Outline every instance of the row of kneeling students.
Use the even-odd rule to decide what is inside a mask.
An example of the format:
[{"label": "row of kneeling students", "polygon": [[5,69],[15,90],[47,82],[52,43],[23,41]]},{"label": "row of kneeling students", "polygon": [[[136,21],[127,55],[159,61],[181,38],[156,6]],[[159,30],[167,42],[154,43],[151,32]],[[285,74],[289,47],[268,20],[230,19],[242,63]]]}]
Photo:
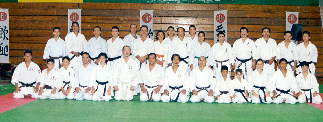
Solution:
[{"label": "row of kneeling students", "polygon": [[100,53],[98,56],[98,64],[91,63],[90,53],[84,52],[80,54],[82,61],[79,67],[71,68],[70,63],[71,59],[66,56],[62,58],[62,65],[59,70],[55,70],[55,59],[47,59],[47,69],[41,71],[38,65],[32,62],[32,52],[27,49],[24,53],[24,61],[16,67],[12,78],[12,82],[15,86],[14,98],[23,98],[27,96],[42,99],[73,99],[80,100],[109,101],[113,99],[129,101],[132,100],[134,95],[140,94],[140,101],[147,101],[179,102],[184,103],[189,101],[193,103],[203,101],[209,103],[215,102],[220,103],[287,103],[294,104],[298,102],[303,103],[307,102],[320,104],[323,101],[319,94],[319,85],[315,76],[309,72],[309,62],[299,62],[302,72],[295,77],[294,72],[287,70],[288,62],[284,57],[278,61],[279,68],[271,76],[264,68],[265,61],[261,59],[255,60],[256,69],[248,73],[248,78],[245,78],[242,69],[236,69],[233,81],[228,73],[231,69],[224,65],[221,66],[221,74],[217,76],[211,66],[207,66],[207,57],[203,56],[198,58],[198,66],[190,70],[189,67],[181,66],[182,61],[180,55],[174,53],[171,57],[172,65],[165,68],[157,63],[157,55],[154,53],[147,54],[147,63],[142,63],[130,57],[131,51],[129,45],[122,48],[122,57],[112,62],[108,61],[108,57],[106,53]]}]

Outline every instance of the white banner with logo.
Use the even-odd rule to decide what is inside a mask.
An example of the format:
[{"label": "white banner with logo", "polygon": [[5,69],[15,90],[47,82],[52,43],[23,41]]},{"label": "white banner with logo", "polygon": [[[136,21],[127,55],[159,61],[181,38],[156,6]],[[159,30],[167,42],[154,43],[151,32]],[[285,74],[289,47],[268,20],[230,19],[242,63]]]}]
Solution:
[{"label": "white banner with logo", "polygon": [[68,32],[72,32],[72,28],[71,27],[73,22],[78,22],[79,26],[79,32],[81,32],[81,9],[68,9]]},{"label": "white banner with logo", "polygon": [[217,35],[220,32],[224,32],[224,33],[226,36],[225,41],[227,41],[227,10],[222,10],[220,11],[214,11],[214,43],[217,43],[218,42]]},{"label": "white banner with logo", "polygon": [[8,9],[0,9],[0,63],[9,63],[9,16]]},{"label": "white banner with logo", "polygon": [[298,24],[298,20],[299,12],[286,12],[286,31],[291,31],[293,24]]},{"label": "white banner with logo", "polygon": [[144,25],[148,26],[148,37],[152,39],[153,41],[154,39],[154,35],[153,30],[154,32],[153,23],[153,10],[140,10],[140,26]]}]

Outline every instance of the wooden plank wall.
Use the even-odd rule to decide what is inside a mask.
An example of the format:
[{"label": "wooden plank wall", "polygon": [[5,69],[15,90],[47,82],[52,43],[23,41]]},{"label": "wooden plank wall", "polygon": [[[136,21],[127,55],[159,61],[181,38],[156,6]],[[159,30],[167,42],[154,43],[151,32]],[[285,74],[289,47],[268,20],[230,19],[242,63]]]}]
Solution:
[{"label": "wooden plank wall", "polygon": [[323,58],[322,54],[323,50],[323,33],[320,16],[319,6],[294,6],[272,5],[247,5],[225,4],[153,4],[131,3],[45,3],[0,3],[0,8],[9,8],[10,20],[10,63],[17,64],[23,60],[22,56],[25,49],[31,49],[34,53],[34,62],[41,64],[45,64],[41,58],[43,54],[43,50],[48,39],[52,37],[52,28],[58,26],[62,28],[62,38],[64,38],[67,32],[67,9],[73,9],[78,8],[82,9],[82,32],[88,40],[92,35],[92,28],[97,25],[102,27],[103,31],[101,36],[107,39],[111,37],[110,28],[115,25],[120,28],[120,37],[123,37],[129,33],[129,25],[132,23],[139,25],[139,13],[140,9],[150,9],[154,10],[154,30],[166,30],[168,26],[183,27],[187,29],[190,24],[197,25],[197,31],[206,31],[206,41],[213,45],[213,22],[213,11],[218,10],[228,10],[228,41],[231,45],[235,40],[239,38],[239,28],[245,25],[249,30],[249,37],[254,40],[261,37],[261,29],[266,26],[271,28],[271,37],[277,41],[277,44],[283,40],[283,33],[285,30],[285,11],[293,11],[300,12],[299,17],[299,24],[303,24],[303,30],[307,30],[311,32],[311,41],[318,47],[319,55],[317,67],[317,77],[323,78]]}]

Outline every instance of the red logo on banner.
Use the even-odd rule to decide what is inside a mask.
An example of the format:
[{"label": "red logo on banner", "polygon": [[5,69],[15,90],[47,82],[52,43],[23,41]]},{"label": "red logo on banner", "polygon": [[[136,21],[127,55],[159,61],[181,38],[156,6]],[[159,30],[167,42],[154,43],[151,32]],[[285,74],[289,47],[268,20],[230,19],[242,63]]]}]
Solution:
[{"label": "red logo on banner", "polygon": [[72,13],[70,16],[70,20],[73,22],[77,22],[79,18],[79,15],[76,13]]},{"label": "red logo on banner", "polygon": [[221,13],[220,13],[216,15],[216,21],[220,23],[223,23],[225,19],[225,15]]},{"label": "red logo on banner", "polygon": [[142,17],[143,22],[148,23],[152,20],[152,16],[148,13],[145,13]]},{"label": "red logo on banner", "polygon": [[288,17],[288,21],[291,25],[292,24],[296,23],[297,19],[296,15],[292,14],[291,13]]},{"label": "red logo on banner", "polygon": [[7,14],[4,12],[0,12],[0,21],[5,21],[7,18]]}]

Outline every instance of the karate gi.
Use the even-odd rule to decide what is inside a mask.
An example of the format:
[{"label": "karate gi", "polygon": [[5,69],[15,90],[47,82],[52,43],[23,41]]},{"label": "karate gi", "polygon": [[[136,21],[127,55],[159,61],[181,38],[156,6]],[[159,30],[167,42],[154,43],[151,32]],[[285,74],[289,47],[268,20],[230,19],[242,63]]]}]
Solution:
[{"label": "karate gi", "polygon": [[[142,38],[136,38],[138,39],[134,40],[134,43],[132,53],[134,56],[134,57],[138,56],[142,57],[146,55],[154,52],[154,43],[152,39],[151,41],[151,39],[147,37],[145,41],[144,42],[140,39]],[[136,57],[135,59],[138,61],[139,61]]]},{"label": "karate gi", "polygon": [[[313,74],[309,73],[308,74],[305,81],[305,79],[303,73],[302,73],[298,75],[297,74],[296,81],[299,89],[302,93],[298,98],[299,103],[311,102],[317,104],[318,104],[322,103],[322,99],[320,95],[318,93],[318,95],[314,97],[313,94],[315,92],[319,93],[319,85],[316,78]],[[309,99],[311,100],[306,100]]]},{"label": "karate gi", "polygon": [[56,59],[54,60],[55,62],[54,69],[57,70],[59,70],[60,66],[62,62],[62,57],[66,56],[66,50],[65,41],[63,40],[59,37],[60,38],[56,41],[55,42],[55,38],[53,38],[49,39],[46,45],[43,56],[43,59]]},{"label": "karate gi", "polygon": [[118,37],[113,41],[115,42],[112,42],[112,38],[108,40],[107,41],[107,50],[108,50],[107,52],[108,60],[111,64],[112,66],[113,64],[112,62],[116,60],[117,59],[121,58],[122,54],[122,49],[124,46],[125,45],[122,39]]},{"label": "karate gi", "polygon": [[[61,67],[58,72],[61,74],[59,74],[60,76],[60,81],[58,83],[57,88],[59,89],[58,91],[58,95],[59,99],[66,99],[64,98],[70,99],[74,99],[74,92],[76,87],[78,87],[78,83],[77,85],[75,75],[74,69],[73,69],[70,67],[68,67],[65,71],[65,68],[63,67]],[[61,88],[62,86],[65,91],[69,88],[67,87],[71,87],[71,89],[68,95],[67,96],[62,93]]]},{"label": "karate gi", "polygon": [[101,37],[98,37],[97,39],[94,37],[92,37],[86,44],[85,42],[84,51],[84,52],[88,52],[91,58],[91,60],[95,60],[93,59],[98,58],[98,55],[103,52],[103,53],[107,53],[107,48],[106,44],[107,46],[106,40]]},{"label": "karate gi", "polygon": [[[124,45],[126,45],[130,47],[132,50],[133,48],[134,40],[137,38],[135,38],[130,34],[129,34],[125,36],[123,40],[124,40]],[[138,35],[135,36],[138,38],[140,38],[140,36]]]},{"label": "karate gi", "polygon": [[192,95],[190,99],[191,102],[196,103],[194,102],[198,102],[202,99],[204,99],[205,102],[210,103],[214,102],[214,96],[208,96],[208,93],[211,89],[214,93],[215,84],[216,80],[213,77],[213,73],[212,69],[210,69],[206,65],[202,71],[199,68],[199,67],[193,69],[190,75],[191,85],[192,85],[191,87],[192,91],[195,90],[199,93],[196,95]]},{"label": "karate gi", "polygon": [[215,73],[216,77],[220,77],[222,76],[221,72],[221,68],[224,64],[225,65],[227,66],[229,70],[228,71],[228,75],[227,77],[231,78],[231,64],[235,63],[234,62],[234,58],[231,45],[229,43],[225,42],[224,42],[222,46],[220,43],[215,43],[212,48],[208,59],[207,65],[209,65],[213,66],[213,69]]},{"label": "karate gi", "polygon": [[150,99],[151,99],[154,101],[160,101],[161,93],[162,92],[164,91],[160,91],[157,93],[155,93],[155,90],[156,88],[164,83],[164,70],[160,65],[156,64],[155,63],[155,67],[150,71],[149,69],[149,65],[147,65],[143,66],[140,70],[139,79],[139,83],[143,83],[144,87],[146,88],[147,92],[140,92],[140,100],[142,101],[146,101]]},{"label": "karate gi", "polygon": [[72,51],[82,53],[80,52],[84,51],[84,46],[87,42],[87,41],[84,35],[80,33],[79,32],[77,37],[74,33],[75,32],[71,32],[67,34],[65,38],[66,49],[66,53],[69,58],[71,58],[70,65],[70,67],[75,68],[81,65],[82,63],[82,56],[78,56],[78,57],[75,56],[71,53]]},{"label": "karate gi", "polygon": [[198,61],[201,56],[204,56],[206,59],[206,61],[209,57],[209,52],[211,51],[211,47],[208,43],[204,42],[201,44],[198,42],[197,42],[192,46],[189,56],[189,65],[193,64],[193,68],[197,68],[198,66]]},{"label": "karate gi", "polygon": [[[104,101],[109,101],[112,99],[113,87],[112,88],[113,80],[113,74],[112,67],[106,64],[102,67],[99,63],[99,65],[94,66],[91,74],[90,85],[94,87],[95,92],[93,95],[92,100],[97,101],[106,100]],[[108,88],[111,87],[111,93],[112,94],[108,95]]]},{"label": "karate gi", "polygon": [[298,92],[298,88],[295,77],[294,76],[293,72],[289,72],[288,70],[285,78],[281,71],[282,70],[277,70],[273,75],[273,76],[272,80],[275,85],[277,93],[277,97],[272,101],[277,104],[284,102],[282,101],[285,100],[286,100],[285,103],[295,104],[297,101],[298,100],[294,97],[292,92],[295,91],[296,93]]},{"label": "karate gi", "polygon": [[94,66],[96,66],[97,65],[92,65],[88,64],[87,67],[85,67],[82,65],[78,68],[75,70],[76,80],[77,83],[79,88],[80,88],[80,91],[77,93],[75,93],[75,99],[78,100],[84,100],[82,99],[88,100],[92,100],[91,90],[87,93],[85,93],[85,91],[88,87],[93,87],[91,86],[90,86],[91,78],[92,71]]},{"label": "karate gi", "polygon": [[284,41],[278,44],[278,54],[276,58],[280,60],[280,59],[285,58],[287,60],[287,64],[288,64],[286,68],[287,68],[288,71],[292,71],[292,67],[293,67],[295,63],[293,62],[296,60],[298,60],[297,50],[296,46],[297,47],[295,43],[291,42],[289,44],[287,48],[285,45],[285,41]]},{"label": "karate gi", "polygon": [[233,85],[232,82],[230,78],[226,78],[226,79],[225,81],[223,77],[218,77],[220,78],[216,78],[215,92],[215,96],[218,96],[219,95],[218,99],[215,101],[218,103],[229,103],[231,102],[231,98],[233,94],[233,87],[232,89]]},{"label": "karate gi", "polygon": [[271,38],[266,42],[264,38],[260,38],[255,41],[256,51],[257,49],[255,59],[262,59],[264,62],[263,70],[265,70],[268,74],[270,77],[275,71],[275,63],[269,64],[269,60],[273,59],[272,58],[277,56],[278,54],[277,44],[275,40]]},{"label": "karate gi", "polygon": [[169,45],[170,42],[164,41],[161,43],[159,41],[155,41],[154,44],[154,52],[156,55],[156,59],[161,61],[164,60],[164,63],[161,65],[165,70],[166,68],[167,67],[169,62],[168,63],[169,59],[168,61],[169,56],[168,55],[169,51],[169,47],[170,43]]},{"label": "karate gi", "polygon": [[241,81],[240,81],[236,78],[233,80],[232,80],[234,95],[236,95],[235,98],[232,98],[232,102],[235,103],[243,103],[250,102],[250,98],[248,98],[245,96],[249,93],[246,94],[246,90],[248,90],[248,84],[246,80],[242,78],[241,77]]},{"label": "karate gi", "polygon": [[[308,62],[310,62],[309,69],[310,73],[315,74],[315,64],[313,63],[317,63],[318,56],[318,52],[316,46],[310,42],[309,43],[308,47],[306,48],[304,44],[304,42],[297,45],[297,53],[299,62],[297,63],[305,61]],[[301,73],[302,71],[300,65],[297,69],[297,74]]]},{"label": "karate gi", "polygon": [[[56,70],[52,69],[49,73],[48,75],[47,72],[48,69],[44,69],[46,70],[43,70],[40,77],[41,77],[40,82],[40,87],[44,88],[43,89],[43,91],[42,95],[38,95],[38,98],[41,99],[46,99],[48,98],[53,99],[57,99],[58,97],[57,92],[58,90],[57,85],[59,81],[59,74]],[[55,94],[50,93],[52,92],[55,87],[56,89],[56,90]]]},{"label": "karate gi", "polygon": [[[249,77],[248,82],[248,90],[250,90],[250,95],[248,96],[251,96],[252,103],[271,103],[272,101],[271,97],[266,97],[266,95],[268,92],[272,93],[271,91],[275,90],[274,89],[274,85],[270,79],[270,77],[267,72],[263,70],[261,74],[259,73],[257,69],[256,69],[247,77]],[[252,89],[258,96],[259,97],[256,97],[251,93]]]}]

